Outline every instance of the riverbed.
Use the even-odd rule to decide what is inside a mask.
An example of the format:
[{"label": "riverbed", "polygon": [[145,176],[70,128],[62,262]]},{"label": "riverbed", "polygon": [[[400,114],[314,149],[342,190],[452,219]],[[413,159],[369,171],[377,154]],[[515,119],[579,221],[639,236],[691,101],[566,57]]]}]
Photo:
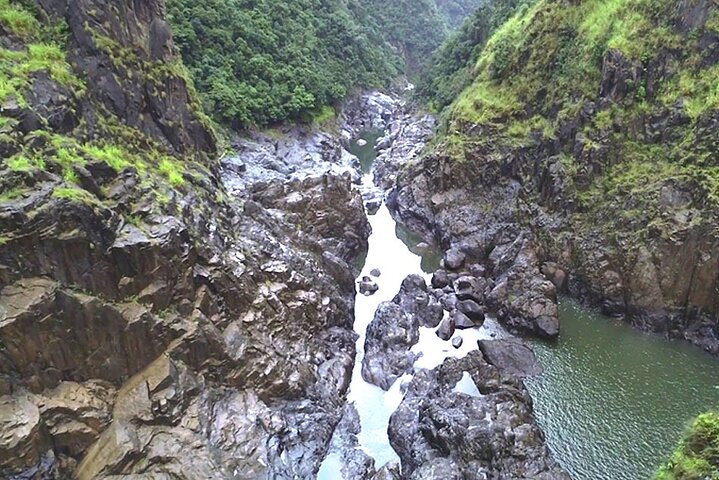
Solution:
[{"label": "riverbed", "polygon": [[[657,467],[673,450],[683,428],[699,413],[719,406],[719,370],[715,359],[686,344],[640,333],[621,321],[597,315],[564,298],[560,306],[561,336],[556,344],[530,340],[545,373],[525,381],[534,399],[536,419],[546,433],[548,445],[558,463],[576,480],[639,480],[651,478]],[[356,361],[348,398],[358,410],[362,429],[358,437],[361,448],[375,459],[376,468],[398,459],[387,438],[388,419],[402,400],[401,385],[409,380],[409,375],[399,379],[387,393],[365,382],[360,375],[365,333],[379,303],[392,299],[408,274],[422,274],[427,279],[439,267],[440,255],[436,249],[416,247],[422,240],[395,223],[384,204],[369,219],[372,227],[368,253],[360,278],[378,268],[382,274],[374,279],[380,290],[372,296],[357,295],[355,311],[355,330],[359,336]],[[476,348],[478,339],[508,335],[489,317],[484,327],[456,333],[464,337],[463,347],[456,351],[450,343],[439,340],[431,329],[422,329],[420,341],[412,350],[423,354],[414,368],[434,368],[449,356],[461,356]],[[368,144],[361,146],[353,142],[351,151],[361,159],[364,188],[371,188],[371,168],[375,155],[373,145],[380,132],[370,131],[361,136]],[[319,475],[322,480],[339,478],[337,457],[335,452],[324,463]]]}]

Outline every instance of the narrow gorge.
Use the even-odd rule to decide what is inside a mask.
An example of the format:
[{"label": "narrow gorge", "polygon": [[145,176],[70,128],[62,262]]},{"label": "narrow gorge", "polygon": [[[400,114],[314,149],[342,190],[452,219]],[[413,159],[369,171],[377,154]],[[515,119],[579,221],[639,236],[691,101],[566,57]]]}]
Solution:
[{"label": "narrow gorge", "polygon": [[11,480],[113,479],[544,480],[715,480],[719,474],[719,293],[719,242],[716,213],[719,190],[719,7],[714,0],[329,0],[325,1],[169,0],[0,0],[0,478]]}]

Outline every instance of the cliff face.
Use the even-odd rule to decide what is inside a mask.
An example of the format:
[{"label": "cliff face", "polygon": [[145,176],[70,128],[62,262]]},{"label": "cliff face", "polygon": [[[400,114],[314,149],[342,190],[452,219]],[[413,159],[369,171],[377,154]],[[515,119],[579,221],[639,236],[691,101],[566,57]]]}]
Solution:
[{"label": "cliff face", "polygon": [[[622,316],[640,328],[688,340],[714,353],[719,353],[717,317],[719,310],[719,238],[717,234],[717,100],[716,91],[719,38],[717,6],[712,1],[611,2],[593,1],[573,2],[545,0],[521,9],[494,34],[478,58],[470,84],[449,109],[441,141],[421,162],[404,169],[395,196],[400,218],[451,245],[488,262],[502,288],[495,290],[498,310],[510,326],[536,332],[536,316],[527,297],[555,299],[546,282],[597,305],[607,314]],[[516,266],[522,251],[531,261]]]},{"label": "cliff face", "polygon": [[[368,228],[359,196],[351,191],[348,177],[328,175],[291,181],[280,176],[250,185],[230,198],[224,184],[239,174],[215,162],[215,142],[175,53],[161,1],[42,1],[32,11],[18,3],[0,2],[0,150],[0,427],[0,478],[103,478],[120,475],[184,478],[291,478],[312,476],[325,452],[349,382],[354,352],[352,317],[354,286],[351,264],[366,246]],[[328,144],[321,154],[332,162],[341,150]]]}]

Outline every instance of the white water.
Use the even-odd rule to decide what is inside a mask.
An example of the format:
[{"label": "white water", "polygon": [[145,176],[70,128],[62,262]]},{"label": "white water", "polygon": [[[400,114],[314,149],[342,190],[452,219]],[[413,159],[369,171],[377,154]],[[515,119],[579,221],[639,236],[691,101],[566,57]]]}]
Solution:
[{"label": "white water", "polygon": [[[410,247],[399,238],[413,237],[396,225],[386,206],[382,205],[376,214],[368,217],[373,231],[370,237],[368,254],[362,271],[359,277],[370,276],[370,272],[377,267],[381,273],[380,277],[374,278],[380,289],[372,296],[357,295],[355,309],[355,330],[359,337],[356,344],[357,354],[347,401],[354,403],[360,417],[361,431],[358,437],[361,448],[374,459],[377,470],[388,462],[400,461],[389,443],[387,431],[390,416],[397,409],[403,398],[402,386],[411,380],[411,375],[406,375],[396,381],[389,391],[385,392],[381,389],[364,381],[361,375],[366,330],[381,302],[392,300],[399,290],[403,280],[410,274],[421,274],[429,283],[431,272],[438,267],[436,258],[429,258],[436,252],[429,252],[423,257],[410,251]],[[488,318],[483,327],[469,330],[457,331],[453,338],[461,335],[464,344],[458,349],[453,348],[450,341],[441,341],[432,328],[420,328],[420,341],[411,350],[422,354],[415,363],[414,368],[433,369],[450,357],[460,358],[477,348],[477,340],[503,335],[502,330],[494,320]],[[318,480],[341,480],[339,453],[331,451],[319,471]],[[477,387],[461,381],[457,388],[467,389],[474,395]],[[371,187],[372,179],[370,173],[363,176],[363,188]]]}]

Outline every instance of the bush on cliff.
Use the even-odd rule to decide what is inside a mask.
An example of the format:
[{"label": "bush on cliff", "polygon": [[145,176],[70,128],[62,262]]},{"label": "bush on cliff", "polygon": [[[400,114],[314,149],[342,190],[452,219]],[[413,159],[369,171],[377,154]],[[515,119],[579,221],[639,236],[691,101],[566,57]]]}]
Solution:
[{"label": "bush on cliff", "polygon": [[708,413],[699,416],[686,432],[679,446],[667,463],[661,467],[655,478],[659,480],[719,480],[719,413]]}]

